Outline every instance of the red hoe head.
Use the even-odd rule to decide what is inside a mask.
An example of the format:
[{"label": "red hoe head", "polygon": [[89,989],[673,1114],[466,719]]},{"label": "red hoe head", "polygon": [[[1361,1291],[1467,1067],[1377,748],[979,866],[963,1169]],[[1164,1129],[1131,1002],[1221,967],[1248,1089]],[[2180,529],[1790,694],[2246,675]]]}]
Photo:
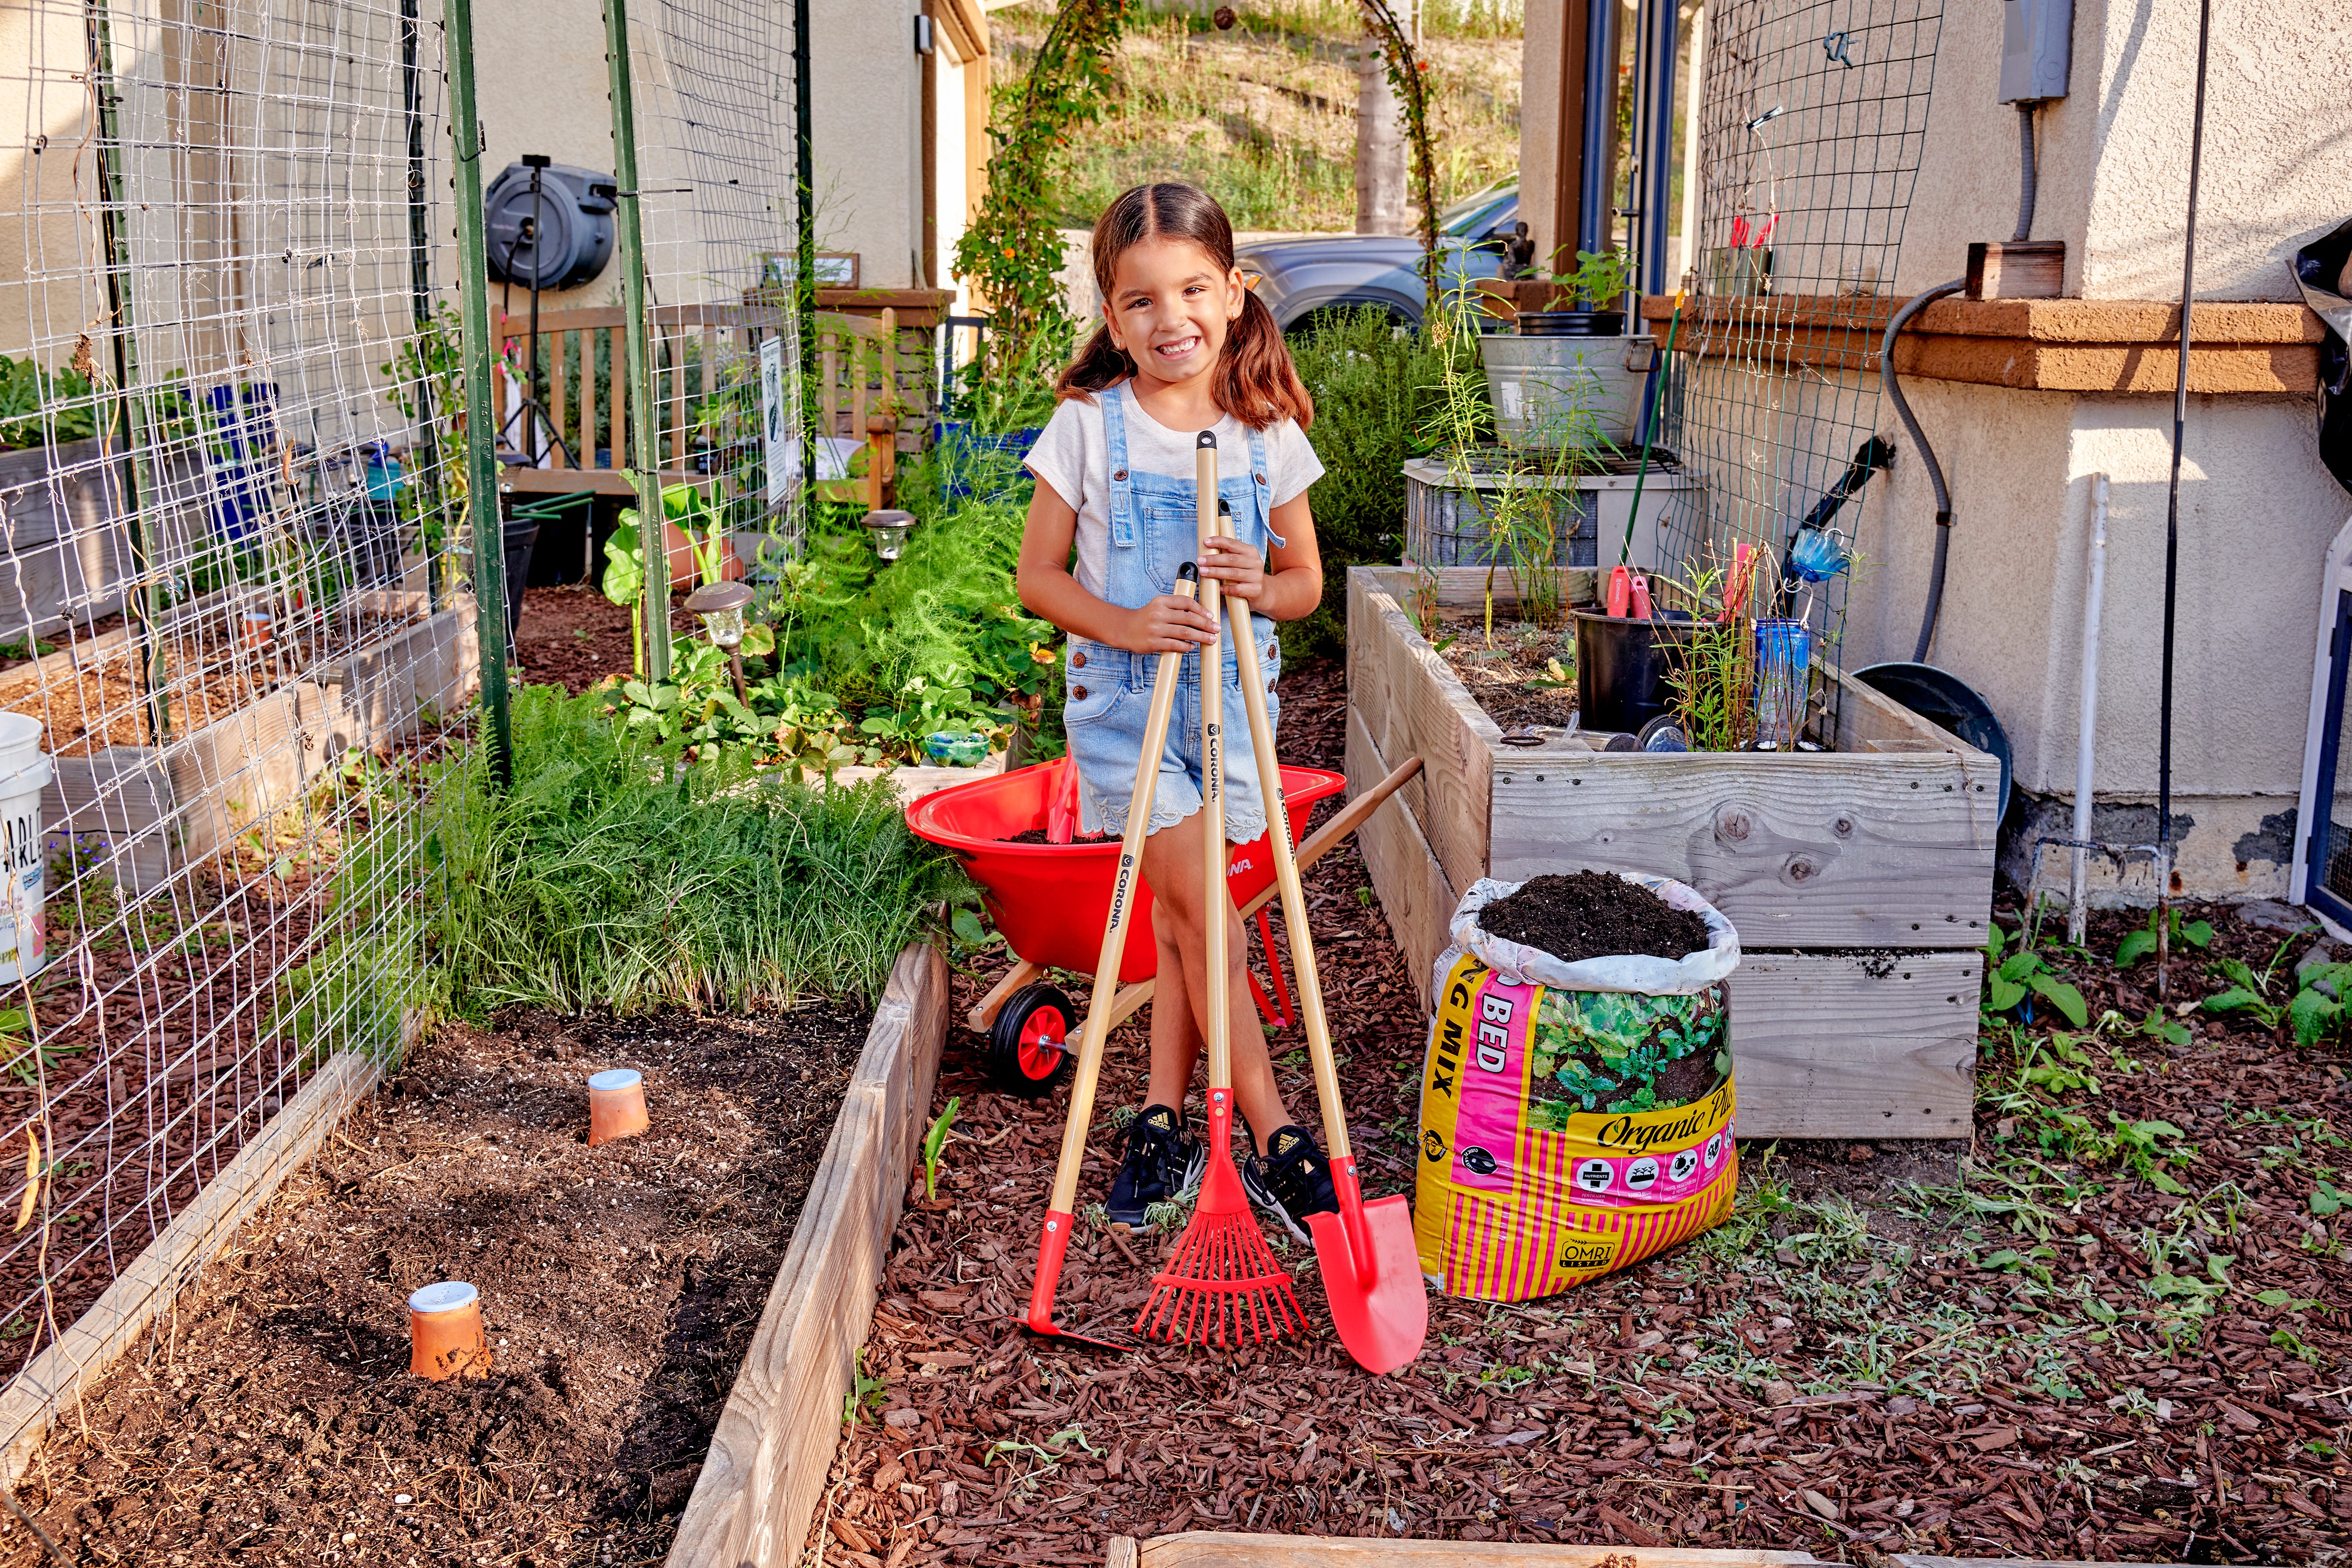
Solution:
[{"label": "red hoe head", "polygon": [[1103,1350],[1124,1351],[1133,1347],[1075,1332],[1054,1322],[1052,1315],[1054,1299],[1074,1222],[1071,1214],[1049,1210],[1041,1241],[1039,1259],[1027,1313],[1020,1322],[1033,1334]]}]

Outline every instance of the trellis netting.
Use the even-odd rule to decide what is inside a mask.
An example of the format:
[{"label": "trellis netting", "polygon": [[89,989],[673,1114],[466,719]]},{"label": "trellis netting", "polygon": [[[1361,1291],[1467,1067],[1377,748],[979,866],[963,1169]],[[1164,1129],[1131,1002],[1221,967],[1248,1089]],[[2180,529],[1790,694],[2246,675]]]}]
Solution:
[{"label": "trellis netting", "polygon": [[1842,640],[1850,570],[1833,570],[1887,447],[1874,447],[1882,401],[1875,355],[1893,308],[1896,259],[1924,145],[1943,7],[1939,0],[1711,0],[1706,8],[1698,131],[1699,218],[1673,372],[1676,382],[1665,438],[1696,484],[1675,494],[1662,532],[1663,569],[1674,573],[1730,566],[1737,543],[1754,544],[1778,563],[1801,541],[1800,563],[1827,575],[1794,585],[1790,608],[1813,629],[1816,647],[1832,659]]},{"label": "trellis netting", "polygon": [[[299,1153],[410,1043],[422,998],[416,919],[428,762],[473,742],[480,659],[469,508],[460,297],[488,288],[457,266],[447,44],[440,8],[408,0],[23,0],[0,19],[0,103],[14,122],[0,237],[0,1449],[42,1424],[64,1393],[148,1325]],[[614,255],[614,271],[643,265],[653,287],[650,357],[664,474],[734,531],[783,532],[797,487],[775,483],[773,454],[798,445],[792,6],[651,0],[630,31],[649,252]],[[601,101],[603,66],[576,90]]]}]

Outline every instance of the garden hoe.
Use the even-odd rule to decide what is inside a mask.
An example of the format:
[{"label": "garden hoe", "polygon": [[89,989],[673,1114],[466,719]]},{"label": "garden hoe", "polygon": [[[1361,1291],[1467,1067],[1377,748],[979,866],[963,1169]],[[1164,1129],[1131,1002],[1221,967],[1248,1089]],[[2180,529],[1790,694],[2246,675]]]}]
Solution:
[{"label": "garden hoe", "polygon": [[[1166,1266],[1154,1277],[1153,1290],[1137,1321],[1137,1332],[1159,1338],[1237,1348],[1245,1333],[1254,1343],[1305,1329],[1305,1321],[1286,1273],[1280,1270],[1259,1228],[1231,1157],[1233,1112],[1226,916],[1231,910],[1223,815],[1222,637],[1214,634],[1199,651],[1202,720],[1203,890],[1212,910],[1204,924],[1202,1027],[1207,1044],[1210,1158],[1192,1218]],[[1217,450],[1213,432],[1202,431],[1196,440],[1197,526],[1202,544],[1219,531]],[[1221,601],[1215,579],[1201,581],[1201,600],[1215,625]],[[1287,818],[1273,817],[1268,823],[1268,841],[1288,848]],[[1156,765],[1159,753],[1147,739],[1146,755]],[[1301,971],[1302,995],[1310,995],[1307,972]],[[1245,622],[1241,647],[1251,646]]]},{"label": "garden hoe", "polygon": [[[1081,1165],[1139,873],[1139,866],[1183,655],[1171,651],[1160,655],[1099,957],[1096,968],[1057,1165],[1024,1326],[1034,1333],[1118,1351],[1129,1347],[1070,1331],[1052,1322],[1054,1298],[1071,1233]],[[1193,562],[1182,565],[1174,592],[1190,598],[1199,579]]]},{"label": "garden hoe", "polygon": [[[1338,1213],[1317,1213],[1308,1219],[1334,1322],[1345,1349],[1367,1370],[1379,1375],[1411,1364],[1420,1353],[1428,1327],[1428,1304],[1408,1200],[1401,1194],[1364,1203],[1351,1152],[1297,859],[1286,832],[1269,835],[1323,1123]],[[1287,821],[1262,666],[1245,603],[1233,605],[1239,668],[1255,754],[1271,823]]]}]

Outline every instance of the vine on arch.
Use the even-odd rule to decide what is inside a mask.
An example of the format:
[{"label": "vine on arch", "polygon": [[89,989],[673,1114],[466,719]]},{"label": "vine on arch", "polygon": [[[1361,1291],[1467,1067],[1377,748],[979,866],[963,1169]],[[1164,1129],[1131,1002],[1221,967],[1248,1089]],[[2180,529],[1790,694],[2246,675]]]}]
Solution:
[{"label": "vine on arch", "polygon": [[[1424,253],[1423,270],[1433,305],[1440,305],[1435,162],[1428,113],[1425,62],[1419,60],[1409,26],[1399,17],[1389,0],[1359,0],[1362,14],[1381,51],[1387,75],[1403,111],[1410,147],[1411,175],[1421,208],[1420,229]],[[1430,318],[1433,333],[1444,336],[1451,313],[1443,308],[1433,309]]]},{"label": "vine on arch", "polygon": [[955,269],[972,283],[993,314],[989,368],[997,374],[1046,373],[1072,350],[1075,324],[1065,310],[1058,274],[1064,257],[1053,193],[1055,173],[1075,126],[1093,122],[1114,86],[1108,65],[1126,21],[1128,0],[1063,0],[1024,82],[999,100],[987,132],[997,145],[987,164],[987,189],[979,214],[956,245]]}]

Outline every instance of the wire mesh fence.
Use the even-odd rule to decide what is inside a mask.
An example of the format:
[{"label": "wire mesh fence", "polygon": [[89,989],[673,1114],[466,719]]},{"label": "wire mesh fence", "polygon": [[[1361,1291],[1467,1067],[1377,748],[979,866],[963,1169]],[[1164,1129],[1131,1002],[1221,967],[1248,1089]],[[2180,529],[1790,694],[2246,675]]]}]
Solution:
[{"label": "wire mesh fence", "polygon": [[647,0],[628,15],[654,385],[656,451],[667,487],[692,486],[674,501],[705,538],[727,535],[743,569],[764,573],[799,551],[803,533],[799,478],[803,389],[800,355],[792,7],[751,0]]},{"label": "wire mesh fence", "polygon": [[400,834],[415,813],[397,776],[462,710],[471,613],[449,591],[445,507],[452,490],[416,324],[433,301],[423,246],[438,119],[437,42],[397,0],[322,5],[247,0],[190,9],[157,0],[33,1],[27,55],[0,63],[23,114],[15,175],[20,250],[0,291],[13,397],[0,438],[7,559],[0,584],[0,798],[5,798],[8,908],[0,916],[0,1146],[14,1229],[0,1245],[0,1370],[14,1374],[100,1295],[331,1054],[396,1045],[398,967],[381,943],[327,941],[380,917],[401,890],[333,885],[339,849],[360,833]]},{"label": "wire mesh fence", "polygon": [[1666,438],[1695,483],[1676,493],[1661,533],[1667,569],[1727,568],[1737,544],[1749,543],[1782,568],[1785,611],[1810,625],[1822,653],[1835,658],[1851,578],[1840,519],[1887,459],[1876,434],[1881,392],[1874,356],[1896,300],[1887,298],[1924,142],[1942,13],[1940,0],[1723,0],[1708,6],[1697,155],[1703,190],[1689,299],[1680,324]]},{"label": "wire mesh fence", "polygon": [[[414,0],[26,0],[0,31],[0,105],[17,120],[0,233],[0,1379],[23,1375],[226,1171],[331,1063],[338,1094],[402,1050],[422,996],[416,920],[429,760],[472,742],[480,662],[474,593],[464,435],[513,407],[467,409],[459,294],[452,188],[446,38]],[[654,303],[646,386],[664,478],[752,556],[793,530],[799,389],[792,8],[656,0],[631,31]],[[562,428],[630,462],[625,321],[591,340],[555,340],[605,387],[600,415]]]}]

